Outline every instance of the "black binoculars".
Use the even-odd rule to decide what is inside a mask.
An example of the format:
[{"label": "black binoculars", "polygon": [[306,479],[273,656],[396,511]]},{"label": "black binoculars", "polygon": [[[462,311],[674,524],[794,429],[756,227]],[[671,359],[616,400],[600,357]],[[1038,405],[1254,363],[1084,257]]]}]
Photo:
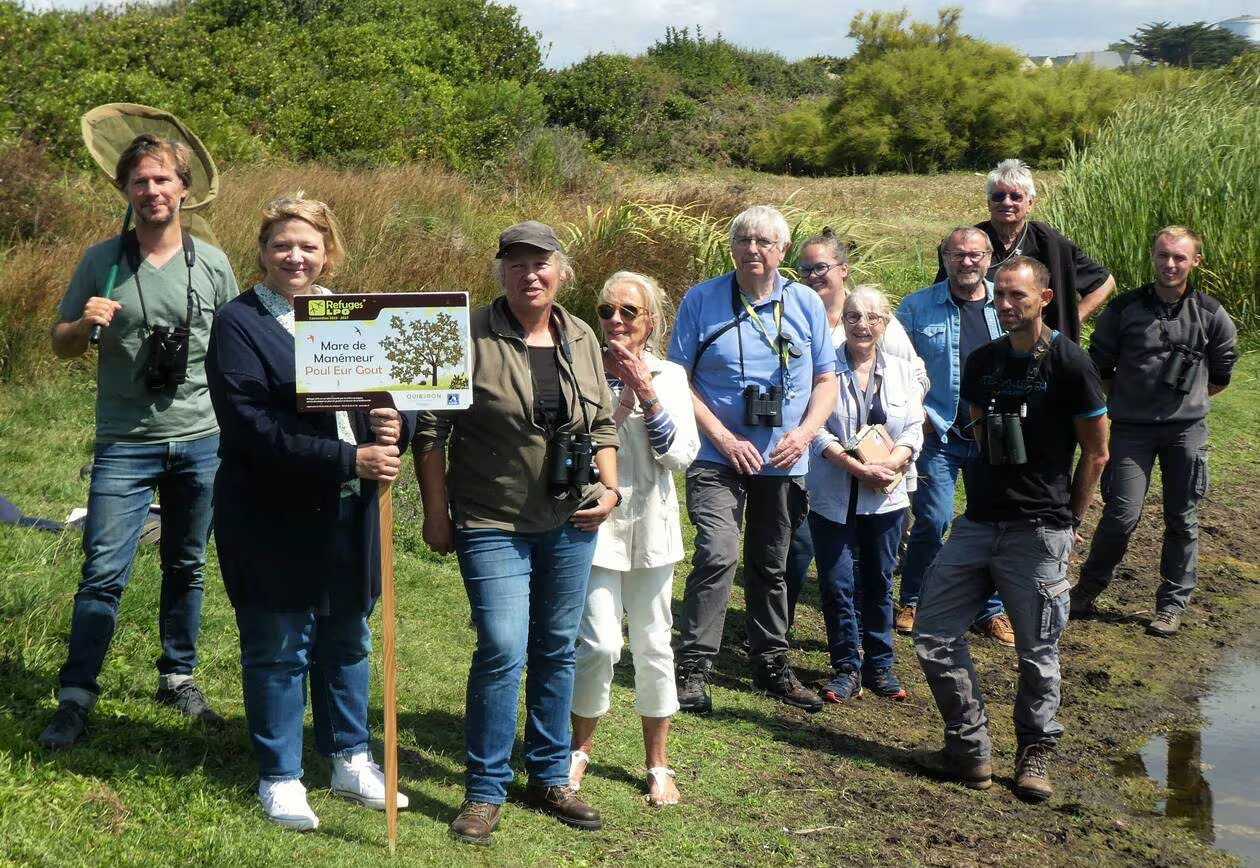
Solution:
[{"label": "black binoculars", "polygon": [[164,326],[153,326],[146,341],[148,352],[142,373],[146,387],[152,391],[164,391],[173,389],[186,381],[189,349],[189,329],[183,326],[168,327]]},{"label": "black binoculars", "polygon": [[583,432],[573,434],[561,431],[555,433],[549,442],[547,464],[547,480],[549,488],[554,497],[562,498],[572,491],[579,491],[588,484],[600,480],[599,468],[593,463],[593,442],[590,434]]},{"label": "black binoculars", "polygon": [[771,427],[782,427],[783,389],[779,386],[770,386],[765,391],[754,385],[748,385],[743,389],[744,409],[744,424],[750,427],[764,426]]},{"label": "black binoculars", "polygon": [[1028,462],[1022,430],[1021,413],[1009,412],[998,412],[991,407],[985,416],[985,430],[989,463],[993,465],[1022,465]]},{"label": "black binoculars", "polygon": [[1160,379],[1165,386],[1180,394],[1188,394],[1196,387],[1201,369],[1200,363],[1203,358],[1203,353],[1183,344],[1173,344],[1161,368]]}]

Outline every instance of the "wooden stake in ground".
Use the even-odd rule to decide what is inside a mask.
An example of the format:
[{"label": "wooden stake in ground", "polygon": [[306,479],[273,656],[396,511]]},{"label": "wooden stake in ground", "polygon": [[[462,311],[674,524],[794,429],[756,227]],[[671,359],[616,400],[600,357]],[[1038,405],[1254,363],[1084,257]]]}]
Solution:
[{"label": "wooden stake in ground", "polygon": [[378,499],[380,534],[382,633],[383,637],[383,683],[385,797],[385,809],[388,843],[391,856],[396,853],[398,814],[397,806],[398,770],[396,692],[395,604],[392,539],[393,521],[391,482],[381,482],[378,487]]}]

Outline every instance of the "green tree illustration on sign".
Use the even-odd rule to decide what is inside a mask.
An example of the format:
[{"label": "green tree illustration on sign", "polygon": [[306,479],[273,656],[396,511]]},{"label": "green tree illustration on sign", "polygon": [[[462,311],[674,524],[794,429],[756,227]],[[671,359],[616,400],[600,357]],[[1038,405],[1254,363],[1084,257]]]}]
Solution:
[{"label": "green tree illustration on sign", "polygon": [[464,358],[464,348],[456,318],[442,311],[432,319],[419,319],[406,321],[396,315],[390,317],[391,334],[379,341],[386,358],[391,364],[390,376],[398,382],[412,383],[428,378],[431,386],[437,386],[439,368],[461,365]]}]

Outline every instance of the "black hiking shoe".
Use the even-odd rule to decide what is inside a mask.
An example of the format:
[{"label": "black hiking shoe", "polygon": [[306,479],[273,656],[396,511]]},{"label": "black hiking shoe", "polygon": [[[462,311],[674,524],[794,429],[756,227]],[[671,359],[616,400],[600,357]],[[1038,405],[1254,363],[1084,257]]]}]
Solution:
[{"label": "black hiking shoe", "polygon": [[194,681],[190,679],[173,688],[160,688],[155,695],[155,701],[172,707],[189,717],[210,725],[221,725],[225,720],[212,709],[203,693],[197,686]]},{"label": "black hiking shoe", "polygon": [[38,737],[39,744],[50,750],[62,750],[71,747],[85,732],[87,719],[90,712],[88,708],[72,700],[62,700],[49,723]]},{"label": "black hiking shoe", "polygon": [[786,704],[802,709],[809,713],[817,713],[823,709],[823,700],[814,692],[803,686],[797,678],[789,664],[787,655],[781,653],[767,661],[756,664],[756,670],[753,681],[754,688],[778,699]]},{"label": "black hiking shoe", "polygon": [[707,671],[701,663],[685,663],[678,666],[676,677],[679,706],[681,711],[690,713],[703,714],[711,712],[712,702],[707,683]]}]

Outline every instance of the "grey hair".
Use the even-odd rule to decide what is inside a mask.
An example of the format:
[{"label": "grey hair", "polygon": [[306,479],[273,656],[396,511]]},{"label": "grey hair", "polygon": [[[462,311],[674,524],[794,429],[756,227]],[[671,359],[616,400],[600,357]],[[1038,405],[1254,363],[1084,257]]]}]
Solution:
[{"label": "grey hair", "polygon": [[995,168],[989,172],[986,178],[986,196],[992,193],[999,183],[1017,187],[1030,199],[1036,197],[1036,191],[1029,166],[1025,163],[1018,159],[1013,158],[1000,161]]},{"label": "grey hair", "polygon": [[605,282],[599,294],[600,301],[607,301],[609,292],[618,285],[627,284],[638,290],[645,299],[647,312],[655,322],[655,326],[649,333],[647,340],[647,347],[653,354],[660,355],[660,348],[664,337],[668,332],[671,307],[668,296],[656,280],[650,276],[627,270],[616,271]]},{"label": "grey hair", "polygon": [[887,296],[877,285],[865,284],[856,287],[849,292],[844,303],[843,310],[847,311],[858,303],[862,303],[869,309],[879,313],[886,323],[891,317],[891,306]]},{"label": "grey hair", "polygon": [[986,251],[991,254],[993,251],[992,242],[986,232],[976,226],[968,225],[960,225],[951,229],[943,239],[941,245],[941,249],[942,253],[948,252],[948,246],[951,238],[960,233],[964,238],[973,237],[978,237],[983,239]]},{"label": "grey hair", "polygon": [[754,234],[759,231],[772,234],[780,250],[786,250],[791,242],[790,229],[785,218],[777,209],[766,205],[756,205],[748,208],[733,219],[729,227],[728,240],[733,249],[737,238]]},{"label": "grey hair", "polygon": [[[551,251],[549,259],[553,262],[559,271],[561,283],[566,283],[574,278],[574,272],[569,257],[562,251]],[[500,288],[504,288],[504,278],[503,267],[504,259],[500,258],[491,259],[490,270],[492,278]]]}]

